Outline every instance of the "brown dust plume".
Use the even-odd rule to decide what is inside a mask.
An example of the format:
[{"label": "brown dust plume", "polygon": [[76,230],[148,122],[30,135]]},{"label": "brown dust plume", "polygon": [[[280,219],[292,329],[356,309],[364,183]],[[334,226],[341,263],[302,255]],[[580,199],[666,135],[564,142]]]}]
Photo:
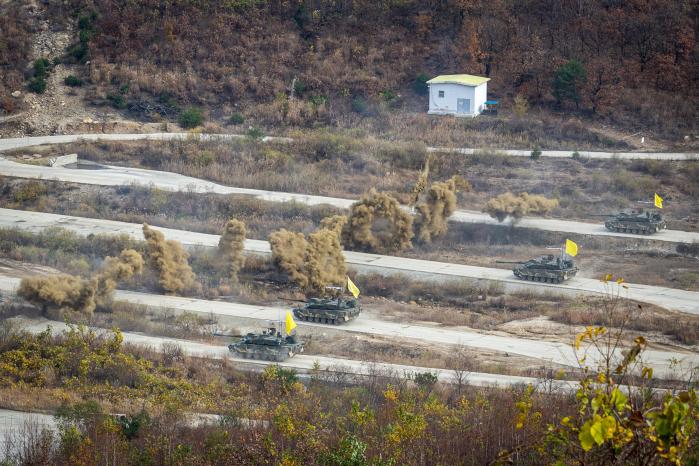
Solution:
[{"label": "brown dust plume", "polygon": [[456,194],[458,189],[465,191],[469,191],[471,187],[469,183],[460,177],[456,176],[444,182],[436,182],[431,185],[421,202],[416,205],[415,229],[418,240],[425,243],[431,242],[433,238],[442,235],[446,233],[448,229],[448,219],[454,212],[456,208],[457,202]]},{"label": "brown dust plume", "polygon": [[413,229],[413,217],[402,208],[396,199],[385,193],[379,193],[373,188],[362,197],[362,199],[351,206],[349,220],[343,231],[343,243],[351,248],[381,253],[398,251],[412,247]]},{"label": "brown dust plume", "polygon": [[221,259],[227,268],[232,283],[238,283],[238,274],[244,265],[245,259],[243,252],[246,233],[246,227],[244,222],[236,219],[230,219],[225,226],[223,233],[220,238],[218,246]]},{"label": "brown dust plume", "polygon": [[168,293],[175,294],[194,287],[195,276],[188,263],[188,255],[180,243],[173,240],[165,240],[164,235],[159,231],[151,229],[146,223],[143,227],[143,233],[147,243],[146,254],[146,258],[149,265],[158,275],[160,286]]},{"label": "brown dust plume", "polygon": [[501,222],[510,216],[514,222],[529,214],[544,215],[549,213],[558,206],[558,200],[554,199],[549,199],[540,195],[531,195],[525,192],[517,196],[509,191],[487,201],[486,208],[482,211]]}]

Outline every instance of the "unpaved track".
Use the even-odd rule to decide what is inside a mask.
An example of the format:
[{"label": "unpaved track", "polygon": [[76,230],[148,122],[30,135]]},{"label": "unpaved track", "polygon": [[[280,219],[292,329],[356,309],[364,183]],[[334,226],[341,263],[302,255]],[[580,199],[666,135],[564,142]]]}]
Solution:
[{"label": "unpaved track", "polygon": [[[63,144],[81,140],[96,141],[164,140],[199,138],[203,140],[220,139],[240,139],[246,136],[235,134],[209,134],[187,133],[123,133],[121,134],[85,134],[63,135],[0,139],[0,152],[25,147],[48,144]],[[643,159],[666,160],[672,161],[681,160],[699,160],[699,154],[690,152],[678,153],[652,152],[615,152],[593,151],[577,151],[582,158],[599,159],[621,159],[630,160]],[[444,152],[470,155],[483,150],[478,148],[462,148],[428,147],[427,150],[433,152]],[[541,150],[541,157],[570,158],[575,150]],[[530,157],[531,150],[492,149],[499,153],[519,157]],[[264,137],[262,141],[272,141],[291,142],[292,138],[278,137]]]},{"label": "unpaved track", "polygon": [[[314,371],[316,364],[320,371],[343,373],[357,375],[368,375],[385,373],[402,378],[411,378],[416,374],[423,373],[429,371],[436,374],[440,382],[449,383],[456,383],[455,372],[451,370],[405,365],[362,361],[313,355],[297,355],[283,362],[274,362],[233,358],[226,346],[209,344],[180,339],[149,336],[135,333],[123,332],[124,342],[135,345],[150,347],[157,351],[161,350],[164,344],[177,344],[190,356],[220,359],[228,359],[243,366],[256,366],[277,365],[306,372]],[[538,385],[540,381],[536,378],[482,373],[469,372],[466,377],[466,383],[476,386],[498,386],[503,387],[524,384]],[[19,322],[25,330],[35,333],[41,332],[49,326],[56,331],[63,331],[68,327],[61,322],[42,320],[38,322],[27,323],[23,318]],[[575,386],[575,382],[559,381],[552,381],[553,387],[571,391]],[[107,331],[96,329],[102,332]]]},{"label": "unpaved track", "polygon": [[[472,266],[348,251],[344,251],[346,262],[361,271],[385,274],[401,274],[424,280],[465,280],[484,287],[493,282],[500,283],[506,292],[523,291],[545,294],[573,296],[580,295],[608,295],[610,288],[598,280],[576,277],[563,284],[532,283],[516,279],[509,270]],[[139,240],[143,239],[141,225],[122,222],[8,209],[0,209],[0,228],[16,228],[27,231],[39,232],[51,227],[61,227],[83,236],[91,234],[117,234],[124,233]],[[622,295],[626,298],[657,305],[664,308],[692,314],[699,314],[699,292],[636,284],[627,284],[628,288]],[[168,237],[189,246],[217,247],[220,236],[158,227]],[[245,252],[265,255],[271,252],[267,241],[247,239],[245,245]]]},{"label": "unpaved track", "polygon": [[[578,364],[575,353],[570,344],[480,333],[475,331],[390,322],[373,319],[361,315],[357,320],[338,326],[331,326],[300,321],[299,326],[309,332],[322,331],[326,329],[410,340],[415,340],[442,345],[449,344],[519,355],[565,366],[577,368]],[[289,309],[170,296],[118,290],[114,296],[117,301],[147,306],[152,309],[173,311],[177,313],[190,312],[212,315],[221,318],[232,318],[265,322],[278,320]],[[645,364],[653,368],[656,375],[662,377],[670,376],[676,373],[670,366],[670,360],[676,360],[682,368],[699,366],[699,354],[687,351],[679,352],[648,349],[643,356]],[[14,293],[20,282],[18,278],[0,275],[0,291]],[[593,351],[587,355],[586,364],[593,366],[600,362],[601,355]],[[152,337],[142,336],[148,340]]]},{"label": "unpaved track", "polygon": [[[60,167],[49,167],[19,163],[0,157],[0,174],[23,178],[38,178],[102,186],[135,185],[154,187],[165,190],[201,193],[231,194],[248,195],[268,202],[296,202],[308,205],[320,205],[325,204],[344,209],[349,208],[356,200],[324,196],[289,193],[226,186],[204,180],[169,172],[104,165],[104,169],[96,170],[75,169]],[[600,236],[609,236],[639,239],[649,239],[667,242],[699,242],[699,232],[689,232],[673,230],[665,230],[650,236],[643,236],[607,231],[601,223],[597,224],[562,220],[526,217],[517,222],[516,226],[526,228]],[[501,223],[481,212],[458,210],[450,217],[450,221],[468,223],[499,225],[509,225],[509,223]],[[151,136],[156,139],[176,135],[176,133],[155,133],[135,136]],[[70,138],[73,136],[51,136],[51,138]],[[104,135],[115,137],[132,135]],[[5,140],[0,139],[0,148]],[[24,141],[30,137],[16,140]]]}]

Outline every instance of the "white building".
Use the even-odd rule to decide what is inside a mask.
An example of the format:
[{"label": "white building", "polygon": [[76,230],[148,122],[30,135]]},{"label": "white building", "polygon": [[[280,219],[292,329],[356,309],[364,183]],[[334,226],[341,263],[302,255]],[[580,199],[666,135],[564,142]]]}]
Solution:
[{"label": "white building", "polygon": [[464,74],[456,75],[441,75],[427,81],[429,88],[429,114],[450,114],[458,116],[475,116],[481,113],[487,99],[487,83],[490,78]]}]

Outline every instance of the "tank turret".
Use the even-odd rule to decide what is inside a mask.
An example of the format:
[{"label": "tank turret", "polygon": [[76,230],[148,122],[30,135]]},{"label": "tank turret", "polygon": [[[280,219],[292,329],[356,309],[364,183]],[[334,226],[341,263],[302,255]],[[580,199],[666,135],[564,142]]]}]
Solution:
[{"label": "tank turret", "polygon": [[257,359],[280,362],[285,360],[304,350],[304,342],[297,339],[295,335],[282,336],[281,332],[277,331],[275,327],[270,327],[259,333],[249,333],[242,337],[239,341],[228,346],[229,350],[234,356],[249,359]]},{"label": "tank turret", "polygon": [[605,222],[605,226],[608,230],[617,232],[637,234],[652,234],[667,228],[666,223],[660,213],[641,210],[626,212],[626,211],[613,214],[598,214],[592,216],[599,216],[609,218]]},{"label": "tank turret", "polygon": [[579,270],[572,258],[560,256],[546,255],[539,258],[525,261],[495,261],[501,263],[515,264],[512,270],[516,277],[524,280],[551,283],[560,283],[575,276]]},{"label": "tank turret", "polygon": [[336,298],[311,298],[302,305],[293,309],[294,316],[300,320],[337,325],[354,319],[361,313],[361,305],[357,299],[346,299],[338,297]]}]

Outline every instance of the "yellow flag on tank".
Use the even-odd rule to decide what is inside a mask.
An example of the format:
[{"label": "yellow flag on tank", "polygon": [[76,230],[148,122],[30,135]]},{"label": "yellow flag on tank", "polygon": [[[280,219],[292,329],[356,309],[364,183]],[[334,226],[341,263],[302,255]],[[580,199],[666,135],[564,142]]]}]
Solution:
[{"label": "yellow flag on tank", "polygon": [[654,203],[655,207],[662,209],[663,207],[663,200],[656,192],[654,195]]},{"label": "yellow flag on tank", "polygon": [[358,298],[360,291],[358,288],[352,281],[348,276],[347,279],[347,288],[352,294],[355,298]]},{"label": "yellow flag on tank", "polygon": [[578,251],[578,245],[574,242],[571,240],[567,239],[566,242],[565,247],[565,251],[567,255],[573,256],[573,257],[577,255]]},{"label": "yellow flag on tank", "polygon": [[293,317],[292,313],[289,311],[287,311],[286,316],[286,331],[287,335],[290,334],[293,329],[297,327],[297,325],[294,320]]}]

